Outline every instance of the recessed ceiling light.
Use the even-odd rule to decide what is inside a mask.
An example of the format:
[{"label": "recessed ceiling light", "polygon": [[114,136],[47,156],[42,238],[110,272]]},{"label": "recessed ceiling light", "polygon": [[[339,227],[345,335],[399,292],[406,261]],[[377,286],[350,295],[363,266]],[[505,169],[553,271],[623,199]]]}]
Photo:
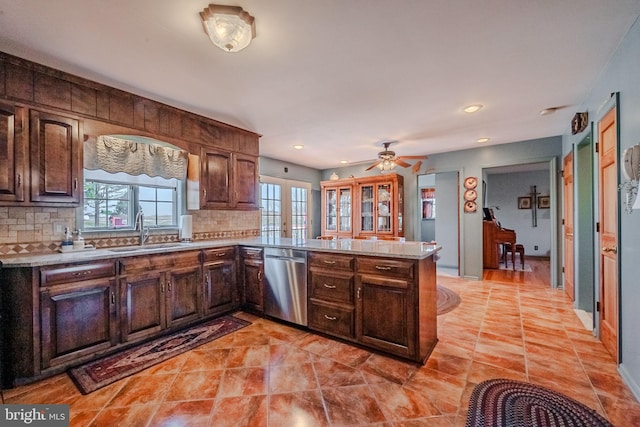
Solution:
[{"label": "recessed ceiling light", "polygon": [[556,112],[558,108],[556,107],[552,107],[550,108],[546,108],[540,111],[540,115],[548,115],[552,114]]},{"label": "recessed ceiling light", "polygon": [[467,113],[474,113],[482,109],[483,105],[479,104],[471,104],[473,105],[469,105],[463,108],[463,111]]},{"label": "recessed ceiling light", "polygon": [[303,148],[305,146],[300,144],[295,144],[294,146],[293,144],[293,148],[299,150]]},{"label": "recessed ceiling light", "polygon": [[343,164],[347,164],[348,162],[348,160],[341,160],[340,163]]},{"label": "recessed ceiling light", "polygon": [[484,143],[489,141],[490,139],[491,138],[484,137],[482,138],[477,139],[477,142],[480,143]]}]

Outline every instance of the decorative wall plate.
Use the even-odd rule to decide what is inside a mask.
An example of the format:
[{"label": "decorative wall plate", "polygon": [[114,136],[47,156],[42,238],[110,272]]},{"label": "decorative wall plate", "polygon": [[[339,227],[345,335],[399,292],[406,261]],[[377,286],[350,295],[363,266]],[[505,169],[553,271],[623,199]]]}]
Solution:
[{"label": "decorative wall plate", "polygon": [[475,177],[467,177],[464,182],[464,187],[467,189],[475,189],[477,185],[477,178]]},{"label": "decorative wall plate", "polygon": [[477,198],[477,194],[476,190],[472,189],[469,189],[464,192],[464,199],[467,201],[475,201]]},{"label": "decorative wall plate", "polygon": [[466,201],[464,205],[464,211],[465,213],[469,213],[476,212],[477,208],[477,205],[475,201]]}]

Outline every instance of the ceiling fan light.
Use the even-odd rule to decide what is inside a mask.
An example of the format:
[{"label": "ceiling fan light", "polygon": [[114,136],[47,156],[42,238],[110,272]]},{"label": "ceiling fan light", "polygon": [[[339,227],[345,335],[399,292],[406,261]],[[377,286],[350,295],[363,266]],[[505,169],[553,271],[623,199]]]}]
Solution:
[{"label": "ceiling fan light", "polygon": [[205,31],[214,45],[228,52],[237,52],[247,47],[256,34],[255,27],[254,18],[240,7],[210,4],[209,7],[204,9],[200,14]]}]

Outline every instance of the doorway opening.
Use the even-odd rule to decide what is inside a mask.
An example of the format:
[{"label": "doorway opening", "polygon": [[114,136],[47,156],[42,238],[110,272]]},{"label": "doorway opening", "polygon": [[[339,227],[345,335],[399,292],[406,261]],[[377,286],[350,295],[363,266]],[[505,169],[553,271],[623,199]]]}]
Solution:
[{"label": "doorway opening", "polygon": [[[439,257],[437,264],[437,274],[441,274],[453,276],[460,276],[459,223],[459,172],[441,172],[418,176],[420,230],[419,231],[420,240],[425,242],[436,241],[438,245],[442,246],[442,250],[438,253]],[[449,213],[458,212],[455,217]]]}]

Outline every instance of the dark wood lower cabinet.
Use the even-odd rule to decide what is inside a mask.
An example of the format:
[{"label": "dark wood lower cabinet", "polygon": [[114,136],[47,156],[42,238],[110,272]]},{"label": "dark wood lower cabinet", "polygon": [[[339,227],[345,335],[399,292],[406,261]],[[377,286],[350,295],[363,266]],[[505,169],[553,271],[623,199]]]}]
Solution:
[{"label": "dark wood lower cabinet", "polygon": [[244,308],[257,313],[264,313],[264,269],[263,252],[261,248],[252,248],[246,247],[241,249],[242,257],[243,295],[243,304]]},{"label": "dark wood lower cabinet", "polygon": [[[262,247],[227,246],[220,248],[128,257],[83,263],[79,262],[39,267],[0,268],[0,314],[3,321],[0,348],[3,386],[10,386],[59,372],[69,367],[116,351],[120,348],[241,307],[259,315],[264,311],[264,268]],[[308,256],[308,287],[309,329],[423,364],[437,343],[435,263],[432,257],[414,260],[311,251]]]},{"label": "dark wood lower cabinet", "polygon": [[205,316],[209,316],[219,314],[230,311],[239,306],[239,302],[237,284],[237,260],[235,247],[226,247],[207,250],[203,251],[204,262],[203,269],[205,278],[204,297],[204,312]]},{"label": "dark wood lower cabinet", "polygon": [[41,351],[41,368],[45,369],[54,366],[109,348],[117,343],[116,278],[106,278],[97,280],[66,284],[43,288],[40,293]]},{"label": "dark wood lower cabinet", "polygon": [[185,252],[176,254],[126,258],[119,261],[121,274],[120,283],[121,318],[122,342],[132,342],[151,337],[166,329],[179,327],[193,322],[202,317],[201,302],[202,288],[200,252]]}]

